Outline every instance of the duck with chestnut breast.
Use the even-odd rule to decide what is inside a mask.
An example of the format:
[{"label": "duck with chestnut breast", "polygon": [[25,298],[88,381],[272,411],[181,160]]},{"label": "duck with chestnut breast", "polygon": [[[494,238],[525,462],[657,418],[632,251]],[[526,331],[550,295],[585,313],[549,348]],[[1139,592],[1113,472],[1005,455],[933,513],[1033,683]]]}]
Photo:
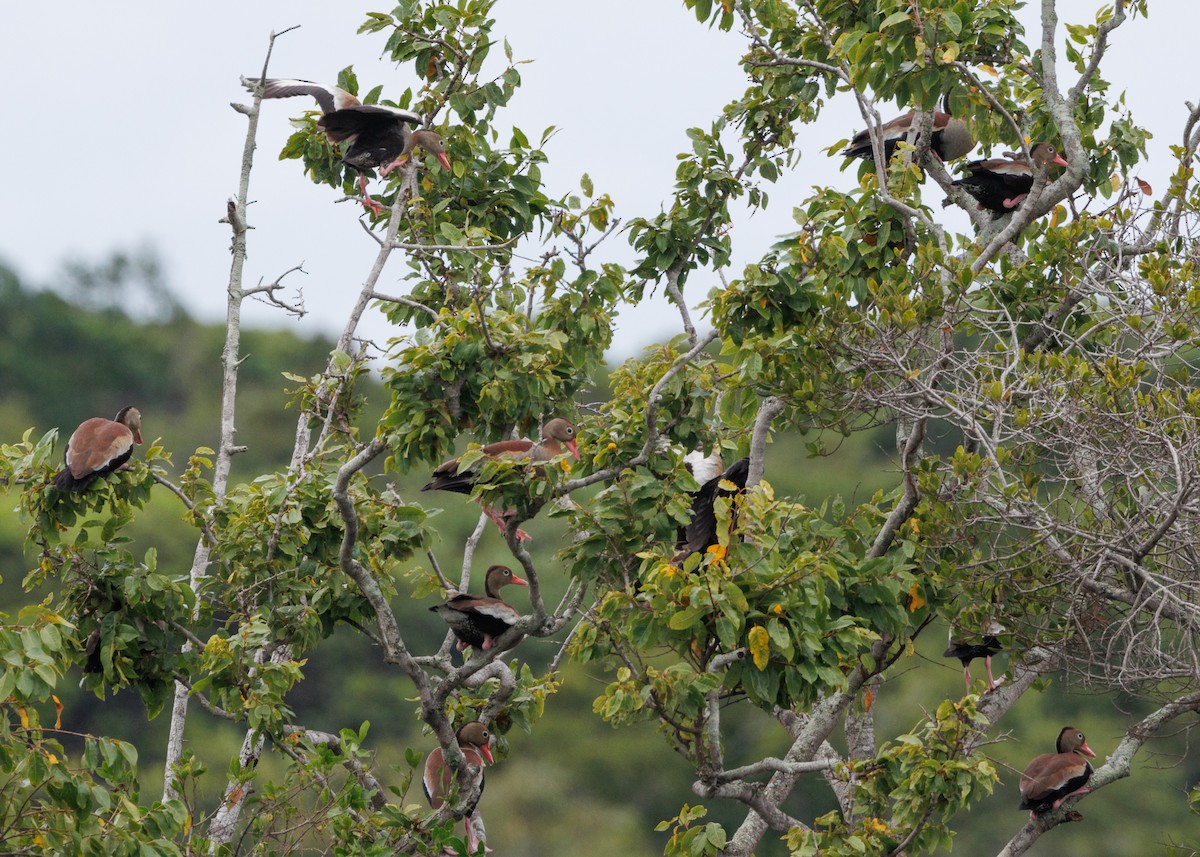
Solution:
[{"label": "duck with chestnut breast", "polygon": [[[728,469],[706,481],[694,495],[691,511],[691,519],[678,538],[673,563],[678,564],[683,562],[694,553],[705,551],[710,545],[718,543],[718,523],[713,506],[719,497],[729,498],[745,491],[749,468],[749,458],[743,458],[731,465]],[[733,483],[733,489],[721,487],[722,482]]]},{"label": "duck with chestnut breast", "polygon": [[513,573],[511,569],[503,565],[493,565],[487,571],[485,578],[485,596],[481,597],[467,593],[455,593],[443,603],[429,608],[432,612],[436,612],[449,626],[458,641],[456,650],[463,652],[468,646],[485,650],[491,649],[496,640],[520,619],[520,612],[500,598],[500,590],[507,585],[527,586],[528,582]]},{"label": "duck with chestnut breast", "polygon": [[[307,95],[315,98],[323,114],[317,123],[332,144],[349,143],[341,161],[358,173],[362,204],[378,215],[383,208],[367,194],[365,171],[381,166],[380,175],[385,176],[395,169],[419,147],[433,154],[444,168],[450,170],[450,165],[442,137],[434,131],[416,128],[423,119],[416,113],[384,105],[364,105],[354,96],[339,87],[295,79],[267,79],[262,82],[264,100]],[[244,85],[253,92],[260,81],[254,78],[247,78]]]},{"label": "duck with chestnut breast", "polygon": [[1020,791],[1023,799],[1018,808],[1031,811],[1031,817],[1056,809],[1069,797],[1089,793],[1086,784],[1094,771],[1085,756],[1095,758],[1095,753],[1090,749],[1082,732],[1071,726],[1064,726],[1056,740],[1056,753],[1039,755],[1033,759],[1025,769],[1020,779]]},{"label": "duck with chestnut breast", "polygon": [[954,638],[954,629],[950,628],[948,647],[942,657],[959,659],[963,666],[967,694],[971,692],[970,663],[975,659],[984,657],[988,681],[988,691],[994,690],[997,685],[993,677],[991,666],[991,657],[1003,648],[996,635],[1005,630],[997,622],[990,623],[980,641],[960,640]]},{"label": "duck with chestnut breast", "polygon": [[[539,465],[560,455],[566,450],[579,460],[575,426],[564,418],[556,418],[547,422],[542,428],[540,440],[536,442],[526,439],[501,441],[483,446],[480,450],[484,458],[528,461],[534,465]],[[450,491],[469,495],[474,487],[477,471],[475,466],[459,471],[459,457],[442,463],[433,471],[431,480],[422,487],[422,491],[437,490]],[[508,513],[498,511],[482,505],[484,513],[497,525],[503,535],[506,526]],[[517,538],[523,541],[531,537],[522,530],[517,530]]]},{"label": "duck with chestnut breast", "polygon": [[[490,734],[485,724],[480,721],[471,721],[460,728],[456,734],[457,743],[467,762],[473,769],[473,780],[478,789],[478,797],[467,806],[463,807],[463,817],[468,839],[468,853],[474,854],[479,844],[472,827],[471,821],[484,788],[484,761],[495,764],[490,747]],[[424,792],[432,808],[436,810],[441,808],[454,788],[454,775],[445,760],[443,751],[440,745],[431,752],[425,762],[422,783]]]},{"label": "duck with chestnut breast", "polygon": [[1023,202],[1032,188],[1036,175],[1048,169],[1051,164],[1065,167],[1070,165],[1050,143],[1039,142],[1030,149],[1030,160],[1026,160],[1022,154],[1006,152],[1005,157],[969,162],[966,166],[968,175],[953,182],[977,200],[979,208],[1000,214],[1009,213]]},{"label": "duck with chestnut breast", "polygon": [[[934,111],[930,137],[930,150],[942,161],[954,160],[968,154],[976,144],[969,129],[963,120],[954,117],[950,114],[949,93],[943,98],[943,111]],[[898,143],[907,139],[913,128],[917,117],[917,112],[910,112],[881,124],[880,131],[885,157],[890,161]],[[869,130],[863,130],[854,135],[849,146],[842,153],[843,157],[875,160]]]},{"label": "duck with chestnut breast", "polygon": [[97,417],[86,420],[71,434],[64,455],[65,468],[54,477],[54,486],[61,491],[83,492],[98,478],[108,475],[123,466],[131,457],[134,445],[142,443],[141,428],[141,415],[137,408],[128,405],[119,411],[113,420]]}]

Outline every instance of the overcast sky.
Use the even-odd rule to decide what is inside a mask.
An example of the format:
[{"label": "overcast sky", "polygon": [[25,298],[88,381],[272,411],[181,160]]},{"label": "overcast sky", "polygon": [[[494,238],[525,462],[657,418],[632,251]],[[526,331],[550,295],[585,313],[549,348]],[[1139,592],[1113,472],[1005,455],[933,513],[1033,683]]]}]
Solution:
[{"label": "overcast sky", "polygon": [[[390,98],[418,83],[411,69],[379,60],[386,35],[355,35],[365,13],[390,4],[277,0],[183,4],[133,0],[117,3],[9,3],[0,21],[0,65],[11,86],[0,150],[7,171],[0,214],[0,258],[31,283],[50,283],[66,259],[101,260],[114,249],[156,248],[185,307],[207,321],[224,317],[229,228],[217,222],[236,187],[246,120],[227,105],[246,96],[237,77],[258,72],[270,31],[302,25],[277,43],[270,74],[333,83],[340,68],[354,64],[364,91],[379,83]],[[552,199],[575,189],[583,171],[616,200],[618,217],[653,216],[670,196],[677,152],[687,149],[686,127],[705,125],[746,85],[737,63],[745,42],[740,35],[705,28],[677,0],[606,0],[602,4],[553,0],[509,0],[498,4],[496,37],[507,37],[517,57],[535,61],[520,68],[524,83],[503,119],[536,139],[549,124],[562,129],[547,147],[546,191]],[[338,191],[309,182],[299,162],[276,159],[291,129],[287,121],[312,103],[299,99],[265,104],[252,190],[249,282],[268,279],[303,261],[307,276],[298,277],[310,315],[297,322],[259,305],[244,314],[249,324],[286,326],[303,334],[338,333],[372,260],[375,246],[356,223],[361,207],[335,203]],[[1152,18],[1128,23],[1116,32],[1104,75],[1118,90],[1127,89],[1135,118],[1155,132],[1144,177],[1159,190],[1168,170],[1167,147],[1180,141],[1185,100],[1200,100],[1194,67],[1196,33],[1200,31],[1200,2],[1152,3]],[[802,130],[802,166],[771,190],[771,207],[736,225],[734,274],[792,228],[791,210],[816,183],[852,187],[856,174],[820,150],[862,126],[848,95],[827,108],[820,123]],[[676,317],[646,305],[623,311],[612,356],[623,359],[651,342],[680,332]],[[1060,15],[1064,22],[1091,21],[1096,2],[1063,0]],[[360,332],[382,342],[394,332],[374,313]],[[694,274],[688,301],[700,302],[716,279]],[[618,260],[631,260],[623,236],[611,239]],[[385,271],[383,291],[396,283]]]}]

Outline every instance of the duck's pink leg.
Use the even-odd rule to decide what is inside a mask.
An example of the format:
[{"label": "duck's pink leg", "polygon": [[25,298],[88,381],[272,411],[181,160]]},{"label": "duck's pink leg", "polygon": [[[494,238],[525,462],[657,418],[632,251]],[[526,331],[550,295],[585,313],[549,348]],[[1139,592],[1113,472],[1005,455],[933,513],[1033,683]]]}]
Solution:
[{"label": "duck's pink leg", "polygon": [[[480,844],[480,840],[476,834],[472,822],[476,814],[473,813],[464,818],[464,823],[467,833],[467,838],[468,854],[475,855]],[[493,850],[485,844],[483,850],[484,854],[492,853]]]},{"label": "duck's pink leg", "polygon": [[[499,513],[484,506],[483,511],[488,518],[495,523],[503,536],[506,532],[507,522],[505,514]],[[518,528],[516,531],[517,540],[522,542],[531,540],[531,536],[523,530]]]},{"label": "duck's pink leg", "polygon": [[385,177],[401,166],[407,161],[408,157],[407,155],[402,155],[380,169],[380,176]]},{"label": "duck's pink leg", "polygon": [[1084,786],[1056,800],[1052,806],[1053,809],[1057,809],[1067,800],[1073,797],[1083,795],[1089,793],[1090,789]]},{"label": "duck's pink leg", "polygon": [[1027,198],[1027,194],[1021,194],[1010,199],[1005,199],[1003,202],[1004,207],[1008,209],[1012,209],[1018,206],[1023,201]]},{"label": "duck's pink leg", "polygon": [[366,177],[360,174],[358,183],[360,188],[361,198],[362,204],[378,217],[382,213],[383,207],[377,202],[371,198],[367,191],[367,182]]}]

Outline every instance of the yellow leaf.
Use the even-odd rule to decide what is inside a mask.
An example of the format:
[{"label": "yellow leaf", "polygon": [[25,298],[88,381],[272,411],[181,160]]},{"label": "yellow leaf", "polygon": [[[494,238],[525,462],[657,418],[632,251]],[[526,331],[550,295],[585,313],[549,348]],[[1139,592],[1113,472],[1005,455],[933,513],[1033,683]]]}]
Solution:
[{"label": "yellow leaf", "polygon": [[908,597],[908,603],[910,612],[914,612],[924,606],[926,602],[919,583],[914,583],[910,589]]},{"label": "yellow leaf", "polygon": [[1121,184],[1121,180],[1119,176],[1115,174],[1113,174],[1110,179],[1110,184],[1113,192],[1119,191]]},{"label": "yellow leaf", "polygon": [[56,755],[52,753],[47,753],[46,755],[48,762],[52,765],[58,764],[58,759]]},{"label": "yellow leaf", "polygon": [[769,634],[763,626],[755,626],[749,632],[748,638],[750,651],[756,668],[761,671],[766,668],[769,658]]},{"label": "yellow leaf", "polygon": [[707,552],[713,555],[713,556],[716,561],[720,561],[724,559],[727,553],[727,548],[719,544],[714,544],[707,547]]},{"label": "yellow leaf", "polygon": [[22,728],[27,729],[29,728],[29,720],[25,707],[21,707],[17,709],[22,727]]},{"label": "yellow leaf", "polygon": [[864,694],[863,703],[865,712],[869,712],[873,703],[873,692],[869,687]]},{"label": "yellow leaf", "polygon": [[998,71],[992,66],[986,64],[978,66],[981,70],[990,75],[994,77],[998,77]]},{"label": "yellow leaf", "polygon": [[1052,214],[1050,224],[1049,223],[1050,228],[1054,228],[1066,220],[1067,213],[1065,207],[1061,205],[1057,205]]},{"label": "yellow leaf", "polygon": [[960,47],[958,43],[952,41],[942,53],[942,61],[947,64],[952,63],[957,59],[960,51]]},{"label": "yellow leaf", "polygon": [[61,729],[61,719],[64,706],[56,695],[51,695],[56,708],[56,719],[54,729]]}]

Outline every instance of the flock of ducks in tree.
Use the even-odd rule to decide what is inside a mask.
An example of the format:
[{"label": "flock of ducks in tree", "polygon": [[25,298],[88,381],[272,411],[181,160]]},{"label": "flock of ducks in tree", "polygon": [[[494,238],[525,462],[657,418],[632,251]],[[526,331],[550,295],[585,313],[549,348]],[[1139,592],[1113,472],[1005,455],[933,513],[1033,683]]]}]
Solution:
[{"label": "flock of ducks in tree", "polygon": [[[122,408],[113,420],[90,418],[72,433],[64,455],[65,467],[52,480],[60,492],[83,492],[97,479],[118,470],[129,460],[134,444],[141,444],[141,412],[131,406]],[[452,592],[445,602],[429,608],[444,620],[456,639],[458,652],[474,647],[488,652],[520,618],[520,612],[501,598],[503,587],[529,585],[505,565],[494,564],[485,573],[484,596]],[[1027,766],[1020,780],[1021,808],[1030,810],[1033,817],[1060,807],[1067,798],[1084,794],[1093,769],[1084,757],[1095,757],[1082,733],[1070,726],[1062,728],[1056,743],[1056,753],[1036,756]],[[697,451],[686,456],[685,465],[701,487],[693,494],[689,522],[678,531],[673,563],[678,564],[718,541],[715,501],[745,492],[750,460],[744,457],[725,469],[717,448],[709,456]],[[481,446],[479,459],[508,460],[537,468],[567,452],[579,459],[575,425],[558,417],[545,423],[539,441],[511,440]],[[979,642],[951,638],[943,657],[959,659],[963,666],[967,693],[971,693],[970,662],[981,657],[986,660],[989,692],[997,686],[991,671],[991,657],[1002,649],[998,635],[1005,629],[992,622]],[[460,728],[456,736],[480,794],[484,783],[483,763],[494,763],[487,725],[473,720]],[[427,756],[422,783],[432,808],[439,809],[452,789],[453,777],[440,746]],[[422,490],[442,490],[471,494],[478,467],[459,468],[459,457],[440,464]],[[484,507],[484,512],[504,533],[514,513]],[[475,806],[464,807],[470,854],[477,846],[471,820]],[[736,527],[736,503],[730,526]],[[504,648],[517,645],[519,637]]]},{"label": "flock of ducks in tree", "polygon": [[[315,98],[323,114],[316,123],[333,145],[347,144],[341,161],[358,173],[362,204],[378,214],[382,209],[367,193],[365,172],[376,167],[386,177],[419,147],[435,155],[445,169],[450,167],[441,135],[418,127],[420,115],[386,105],[366,105],[340,87],[289,79],[245,80],[252,92],[261,85],[263,99],[308,95]],[[52,482],[59,492],[84,492],[95,480],[124,467],[141,438],[141,413],[133,406],[122,408],[113,420],[92,417],[72,433],[63,457],[65,465]],[[507,566],[496,564],[487,569],[483,596],[453,592],[445,602],[430,608],[448,624],[461,653],[470,648],[489,650],[520,618],[519,611],[500,598],[503,587],[528,585]],[[1021,805],[1034,816],[1059,808],[1067,798],[1086,793],[1092,768],[1085,757],[1095,757],[1082,732],[1068,725],[1057,736],[1056,753],[1039,755],[1028,764],[1020,780]],[[692,495],[690,521],[678,531],[673,562],[679,563],[714,544],[718,536],[714,502],[745,491],[750,461],[744,457],[726,469],[717,449],[712,454],[692,453],[684,462],[701,487]],[[967,175],[953,182],[977,200],[980,208],[1005,214],[1019,206],[1031,189],[1036,175],[1052,165],[1068,166],[1049,143],[1033,144],[1028,159],[1014,153],[966,164]],[[463,468],[458,457],[440,464],[422,489],[472,494],[481,460],[509,460],[537,468],[567,452],[579,459],[575,425],[557,417],[544,424],[539,440],[506,440],[482,446],[473,464]],[[933,112],[929,148],[942,161],[958,159],[972,151],[975,142],[965,122],[950,115],[948,96],[941,111]],[[998,636],[1004,629],[993,623],[979,641],[951,639],[943,657],[960,659],[969,694],[971,660],[985,658],[989,692],[997,686],[991,672],[991,657],[1002,649]],[[494,763],[487,724],[472,720],[460,728],[455,736],[481,795],[484,763]],[[439,809],[453,790],[453,775],[439,746],[426,757],[422,782],[431,806]],[[890,160],[898,144],[909,137],[919,114],[907,113],[883,124],[879,129],[883,155]],[[873,160],[875,154],[870,133],[858,132],[842,155]],[[504,534],[515,512],[490,508],[480,502],[484,512]],[[476,806],[464,807],[470,854],[479,846],[470,822]],[[513,534],[522,541],[530,537],[522,529]]]},{"label": "flock of ducks in tree", "polygon": [[[960,187],[976,200],[979,208],[998,214],[1010,213],[1024,201],[1032,188],[1036,177],[1053,165],[1065,167],[1070,165],[1049,142],[1037,142],[1030,147],[1028,159],[1021,153],[1005,152],[1003,157],[967,162],[965,176],[953,182],[953,186]],[[930,150],[939,160],[949,161],[964,157],[974,148],[975,142],[966,122],[950,114],[949,93],[943,100],[943,110],[933,112],[930,130]],[[884,157],[890,161],[898,144],[909,139],[917,127],[918,112],[909,112],[882,124],[878,130]],[[876,159],[872,139],[868,129],[857,133],[842,154],[846,158]]]}]

